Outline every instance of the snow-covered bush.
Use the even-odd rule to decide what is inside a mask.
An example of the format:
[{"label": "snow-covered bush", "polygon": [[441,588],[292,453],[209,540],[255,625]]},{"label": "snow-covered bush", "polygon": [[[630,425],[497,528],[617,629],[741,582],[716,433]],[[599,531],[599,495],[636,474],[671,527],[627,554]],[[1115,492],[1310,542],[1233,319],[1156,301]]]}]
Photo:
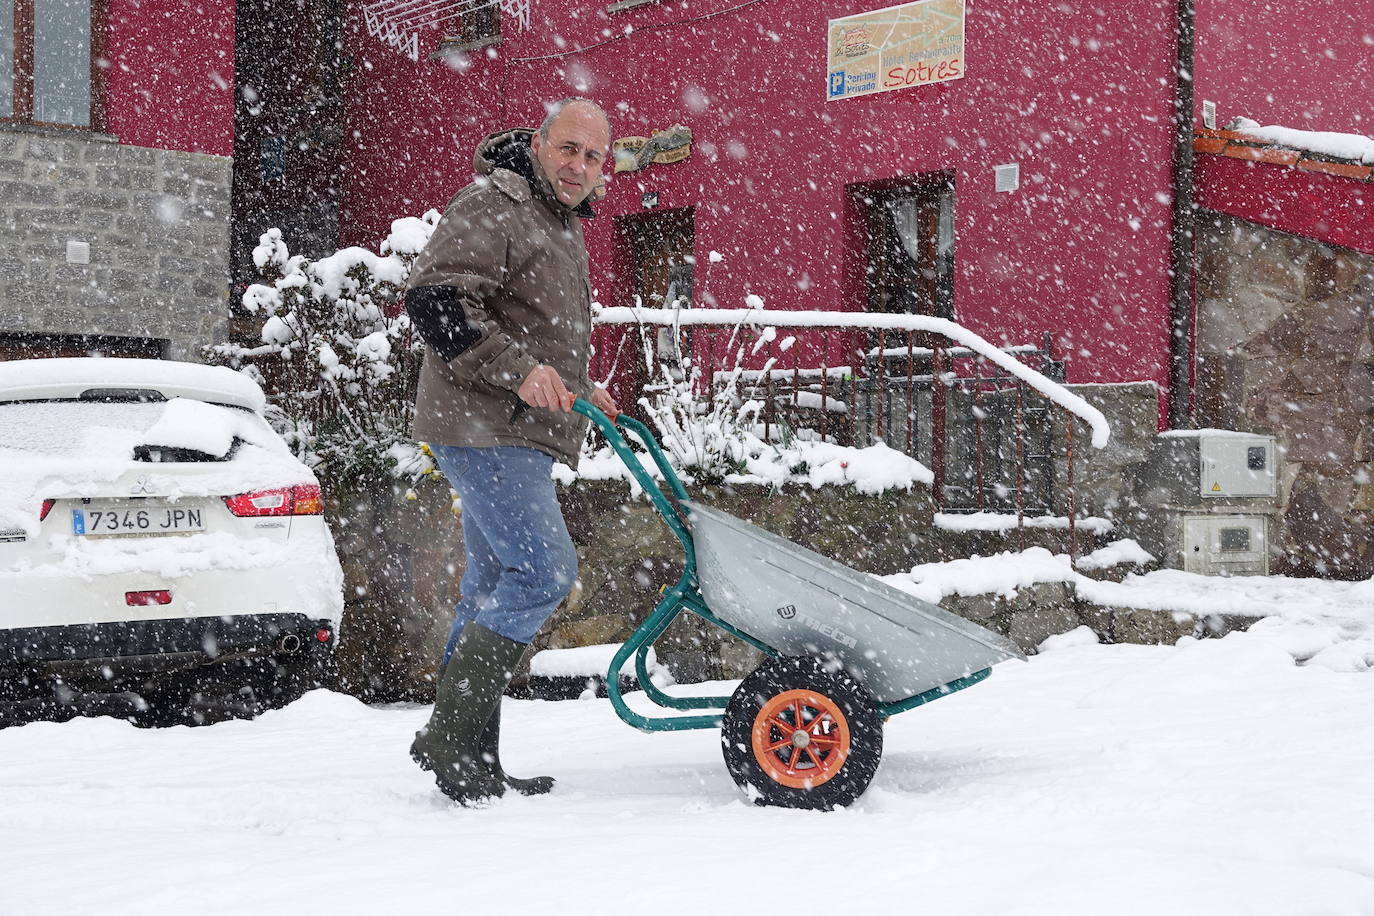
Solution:
[{"label": "snow-covered bush", "polygon": [[277,228],[263,234],[252,256],[265,282],[250,286],[242,297],[243,310],[262,319],[260,341],[251,345],[230,342],[209,348],[213,360],[242,370],[263,384],[269,394],[268,418],[301,458],[325,476],[339,480],[382,476],[413,477],[430,469],[429,459],[410,438],[422,345],[399,301],[414,260],[429,238],[440,215],[432,210],[423,217],[398,219],[376,253],[355,246],[314,261],[291,253]]},{"label": "snow-covered bush", "polygon": [[[932,483],[933,475],[920,462],[879,442],[863,449],[820,440],[813,430],[793,430],[780,418],[774,417],[765,429],[762,385],[775,367],[777,355],[769,356],[758,369],[745,369],[747,363],[770,343],[774,354],[786,353],[797,343],[793,336],[777,339],[777,328],[754,324],[749,315],[765,306],[757,295],[746,296],[748,309],[731,329],[726,348],[731,366],[727,369],[697,366],[688,352],[679,352],[680,327],[641,320],[637,326],[650,382],[638,404],[651,421],[671,466],[692,483],[753,483],[779,487],[785,484],[850,486],[867,495]],[[618,457],[606,445],[596,450],[589,441],[577,474],[560,464],[554,473],[562,483],[577,479],[625,479],[638,488]],[[713,372],[709,384],[702,378],[705,371]]]},{"label": "snow-covered bush", "polygon": [[745,472],[747,461],[773,448],[753,432],[764,405],[749,392],[741,392],[740,380],[747,344],[745,337],[753,333],[741,323],[733,327],[727,348],[734,358],[734,366],[721,385],[703,380],[703,371],[688,353],[658,353],[666,335],[669,349],[676,352],[681,328],[664,329],[643,324],[638,326],[647,377],[651,380],[639,403],[656,428],[660,442],[674,468],[702,480],[717,481]]},{"label": "snow-covered bush", "polygon": [[451,546],[454,526],[425,521],[442,517],[451,507],[451,491],[413,438],[414,398],[422,357],[422,343],[399,302],[415,259],[427,242],[440,216],[432,210],[422,218],[398,219],[376,253],[352,246],[317,260],[291,254],[278,229],[264,233],[252,255],[264,281],[249,287],[242,298],[243,309],[259,323],[258,340],[212,346],[209,357],[258,379],[269,395],[267,418],[322,481],[328,517],[344,568],[346,607],[338,663],[338,689],[369,700],[421,699],[426,696],[421,675],[436,655],[429,634],[447,626],[440,611],[444,601],[418,601],[404,570],[411,568],[416,550],[407,533],[416,525],[429,524],[440,549]]}]

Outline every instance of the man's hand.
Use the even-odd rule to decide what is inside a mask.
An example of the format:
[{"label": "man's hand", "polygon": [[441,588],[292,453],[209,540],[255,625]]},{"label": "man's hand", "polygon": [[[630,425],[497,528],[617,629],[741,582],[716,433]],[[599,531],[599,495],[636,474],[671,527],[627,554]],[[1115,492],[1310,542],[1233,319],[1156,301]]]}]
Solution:
[{"label": "man's hand", "polygon": [[531,406],[566,412],[571,412],[576,396],[568,391],[556,370],[549,366],[540,364],[528,374],[519,387],[517,393],[520,398]]},{"label": "man's hand", "polygon": [[614,400],[605,389],[599,386],[594,386],[588,398],[591,404],[605,413],[613,423],[620,412]]}]

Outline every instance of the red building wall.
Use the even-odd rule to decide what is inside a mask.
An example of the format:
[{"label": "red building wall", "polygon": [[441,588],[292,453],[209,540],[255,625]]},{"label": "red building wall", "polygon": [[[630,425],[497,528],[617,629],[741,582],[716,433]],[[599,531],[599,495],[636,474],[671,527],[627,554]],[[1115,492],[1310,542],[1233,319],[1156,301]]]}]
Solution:
[{"label": "red building wall", "polygon": [[1374,135],[1374,95],[1367,89],[1374,81],[1374,0],[1197,0],[1197,44],[1195,56],[1195,115],[1201,127],[1201,104],[1204,99],[1218,103],[1218,127],[1237,115],[1247,117],[1266,125],[1277,124],[1294,128]]},{"label": "red building wall", "polygon": [[[1070,381],[1167,380],[1172,79],[1175,44],[1172,0],[1090,5],[1014,0],[969,4],[966,25],[965,79],[830,103],[825,100],[826,21],[882,6],[832,0],[764,0],[732,13],[733,2],[659,3],[608,16],[603,5],[534,0],[535,30],[520,34],[507,18],[505,41],[455,70],[436,63],[412,63],[365,34],[356,8],[350,49],[356,63],[347,101],[344,240],[373,246],[394,218],[441,206],[470,177],[472,146],[490,129],[540,121],[543,101],[578,92],[599,100],[612,115],[613,136],[645,135],[679,122],[692,128],[695,148],[689,161],[616,178],[587,234],[600,301],[622,304],[629,292],[613,218],[642,213],[641,193],[658,191],[661,209],[695,206],[696,300],[736,307],[752,292],[773,308],[858,309],[863,300],[853,267],[861,257],[845,185],[926,173],[951,172],[957,185],[955,319],[998,342],[1036,342],[1048,330],[1068,357]],[[1019,162],[1022,188],[1014,193],[994,192],[993,166]],[[724,263],[707,264],[710,250],[725,255]]]},{"label": "red building wall", "polygon": [[231,0],[110,0],[107,10],[106,56],[111,64],[106,71],[106,129],[128,145],[232,156],[234,131],[234,37],[235,5]]},{"label": "red building wall", "polygon": [[1199,155],[1196,160],[1196,202],[1200,207],[1225,213],[1296,235],[1374,255],[1374,210],[1369,205],[1374,189],[1370,181],[1221,156]]}]

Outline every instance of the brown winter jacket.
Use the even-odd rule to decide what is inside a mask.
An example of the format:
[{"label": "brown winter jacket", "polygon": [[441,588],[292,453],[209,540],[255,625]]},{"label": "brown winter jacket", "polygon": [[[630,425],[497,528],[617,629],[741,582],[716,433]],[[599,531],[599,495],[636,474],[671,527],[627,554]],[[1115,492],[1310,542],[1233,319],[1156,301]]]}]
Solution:
[{"label": "brown winter jacket", "polygon": [[585,202],[573,210],[557,200],[528,149],[532,130],[516,129],[492,134],[478,146],[474,160],[479,177],[451,199],[429,242],[412,267],[406,299],[407,312],[427,345],[416,401],[415,439],[426,442],[471,447],[524,446],[541,450],[575,467],[588,422],[580,415],[529,407],[515,394],[523,380],[538,363],[553,366],[571,392],[589,394],[588,360],[591,325],[588,263],[580,219],[594,215]]}]

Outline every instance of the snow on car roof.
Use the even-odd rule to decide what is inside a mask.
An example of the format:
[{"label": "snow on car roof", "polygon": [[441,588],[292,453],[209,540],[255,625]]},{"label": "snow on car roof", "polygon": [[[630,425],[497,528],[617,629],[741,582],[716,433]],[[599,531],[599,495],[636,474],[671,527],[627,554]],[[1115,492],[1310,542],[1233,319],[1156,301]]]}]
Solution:
[{"label": "snow on car roof", "polygon": [[180,397],[243,407],[260,414],[265,406],[265,397],[260,387],[245,375],[226,368],[176,361],[123,358],[83,358],[79,357],[0,361],[0,401],[76,398],[87,390],[105,388],[132,388],[157,390],[167,398]]}]

